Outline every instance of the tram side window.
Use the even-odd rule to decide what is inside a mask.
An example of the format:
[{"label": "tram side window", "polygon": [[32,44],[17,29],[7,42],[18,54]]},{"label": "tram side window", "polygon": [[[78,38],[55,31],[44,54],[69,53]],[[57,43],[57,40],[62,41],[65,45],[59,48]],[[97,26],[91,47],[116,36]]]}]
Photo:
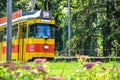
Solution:
[{"label": "tram side window", "polygon": [[3,37],[3,41],[6,41],[7,39],[7,28],[4,28],[3,34],[4,33]]},{"label": "tram side window", "polygon": [[22,38],[26,38],[26,34],[27,30],[26,31],[27,25],[26,23],[21,23],[20,26],[20,37]]},{"label": "tram side window", "polygon": [[34,25],[29,25],[28,32],[28,37],[31,38],[35,37],[36,33],[36,26],[35,28],[36,24],[32,24]]},{"label": "tram side window", "polygon": [[55,38],[55,27],[51,25],[51,29],[50,27],[51,31],[50,32],[51,34],[51,38]]},{"label": "tram side window", "polygon": [[0,31],[0,42],[2,42],[3,38],[3,31]]},{"label": "tram side window", "polygon": [[17,38],[18,28],[18,24],[14,24],[16,25],[12,25],[12,40],[16,39]]}]

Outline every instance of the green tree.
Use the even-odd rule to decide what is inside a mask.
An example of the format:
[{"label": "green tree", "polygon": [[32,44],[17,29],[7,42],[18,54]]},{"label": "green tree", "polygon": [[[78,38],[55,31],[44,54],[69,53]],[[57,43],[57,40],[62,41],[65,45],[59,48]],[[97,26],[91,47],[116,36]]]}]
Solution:
[{"label": "green tree", "polygon": [[[119,7],[120,1],[116,0],[83,0],[77,0],[75,1],[73,0],[72,5],[72,19],[73,37],[73,45],[76,46],[72,48],[83,49],[90,49],[89,53],[86,51],[83,53],[86,54],[91,54],[91,49],[92,50],[98,46],[103,46],[103,52],[104,56],[107,56],[112,54],[114,52],[110,50],[113,49],[117,48],[117,47],[114,43],[114,48],[113,45],[114,42],[118,44],[116,45],[119,45],[118,41],[119,37],[115,37],[116,34],[117,36],[119,32],[118,28],[119,24],[119,20],[120,18],[118,14],[119,12]],[[117,30],[117,35],[115,31],[115,30]],[[92,51],[93,54],[92,55],[94,54],[94,51]],[[115,15],[116,13],[117,15]],[[117,18],[115,17],[117,16]],[[116,29],[115,27],[116,25]],[[113,38],[114,36],[114,40]],[[76,41],[76,45],[75,43]],[[103,44],[100,44],[101,43]]]}]

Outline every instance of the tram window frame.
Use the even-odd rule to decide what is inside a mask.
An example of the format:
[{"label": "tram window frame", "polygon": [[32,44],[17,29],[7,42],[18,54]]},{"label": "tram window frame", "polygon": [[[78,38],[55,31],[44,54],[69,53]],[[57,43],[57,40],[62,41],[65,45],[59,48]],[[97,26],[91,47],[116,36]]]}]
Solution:
[{"label": "tram window frame", "polygon": [[3,31],[3,41],[6,41],[7,39],[7,27],[5,27]]},{"label": "tram window frame", "polygon": [[[35,35],[32,34],[36,34],[36,28],[32,27],[34,29],[29,30],[31,29],[29,27],[34,26],[38,26],[35,24],[29,24],[28,28],[28,38],[34,38]],[[32,30],[32,31],[31,32],[31,30]],[[30,33],[29,34],[29,32],[30,32]]]},{"label": "tram window frame", "polygon": [[51,32],[52,30],[51,34],[52,38],[55,38],[55,25],[50,25],[51,27]]},{"label": "tram window frame", "polygon": [[[48,28],[49,28],[48,31],[50,29],[50,37],[46,37],[49,38],[55,38],[54,33],[55,32],[54,25],[48,24],[42,24],[37,23],[35,24],[29,24],[28,29],[28,38],[47,38],[43,36],[44,37],[36,37],[36,35],[38,32],[38,26],[41,26],[41,29],[47,29],[47,27],[45,27],[47,25],[48,25]],[[44,26],[41,25],[44,25],[45,26],[43,27]],[[35,27],[34,28],[34,26],[35,26]],[[32,29],[31,30],[31,28],[32,28]],[[42,30],[42,32],[43,32],[43,31]],[[47,33],[48,35],[48,32]]]},{"label": "tram window frame", "polygon": [[1,30],[0,33],[0,42],[4,41],[3,40],[3,30]]},{"label": "tram window frame", "polygon": [[[27,23],[20,23],[20,35],[21,33],[20,38],[27,38],[26,34],[27,32]],[[24,33],[25,33],[25,34],[24,35]]]},{"label": "tram window frame", "polygon": [[12,24],[12,40],[17,39],[18,31],[18,24],[14,24],[13,26]]}]

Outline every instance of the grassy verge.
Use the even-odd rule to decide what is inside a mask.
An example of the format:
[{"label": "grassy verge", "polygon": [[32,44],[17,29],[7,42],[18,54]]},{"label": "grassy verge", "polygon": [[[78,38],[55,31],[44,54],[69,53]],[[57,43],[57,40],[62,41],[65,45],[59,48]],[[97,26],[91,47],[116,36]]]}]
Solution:
[{"label": "grassy verge", "polygon": [[60,62],[52,63],[54,62],[49,62],[48,64],[47,62],[47,67],[46,68],[49,72],[49,74],[47,75],[52,76],[59,76],[70,77],[72,74],[72,72],[73,74],[79,65],[77,62]]},{"label": "grassy verge", "polygon": [[78,59],[78,62],[64,62],[66,61],[60,62],[52,62],[44,61],[46,60],[40,61],[43,59],[38,59],[38,61],[30,62],[5,62],[0,64],[0,80],[120,80],[120,63],[115,61],[114,62],[110,62],[104,63],[99,61],[95,62],[89,62],[85,60]]}]

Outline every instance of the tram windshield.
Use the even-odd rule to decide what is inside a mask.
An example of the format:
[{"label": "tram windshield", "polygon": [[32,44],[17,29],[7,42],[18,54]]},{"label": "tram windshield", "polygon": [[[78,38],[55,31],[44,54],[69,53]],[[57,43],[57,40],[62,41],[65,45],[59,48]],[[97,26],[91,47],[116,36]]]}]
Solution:
[{"label": "tram windshield", "polygon": [[34,25],[30,25],[28,29],[28,37],[31,38],[54,38],[54,33],[53,35],[54,29],[54,28],[50,26],[52,25],[44,24],[32,24]]}]

